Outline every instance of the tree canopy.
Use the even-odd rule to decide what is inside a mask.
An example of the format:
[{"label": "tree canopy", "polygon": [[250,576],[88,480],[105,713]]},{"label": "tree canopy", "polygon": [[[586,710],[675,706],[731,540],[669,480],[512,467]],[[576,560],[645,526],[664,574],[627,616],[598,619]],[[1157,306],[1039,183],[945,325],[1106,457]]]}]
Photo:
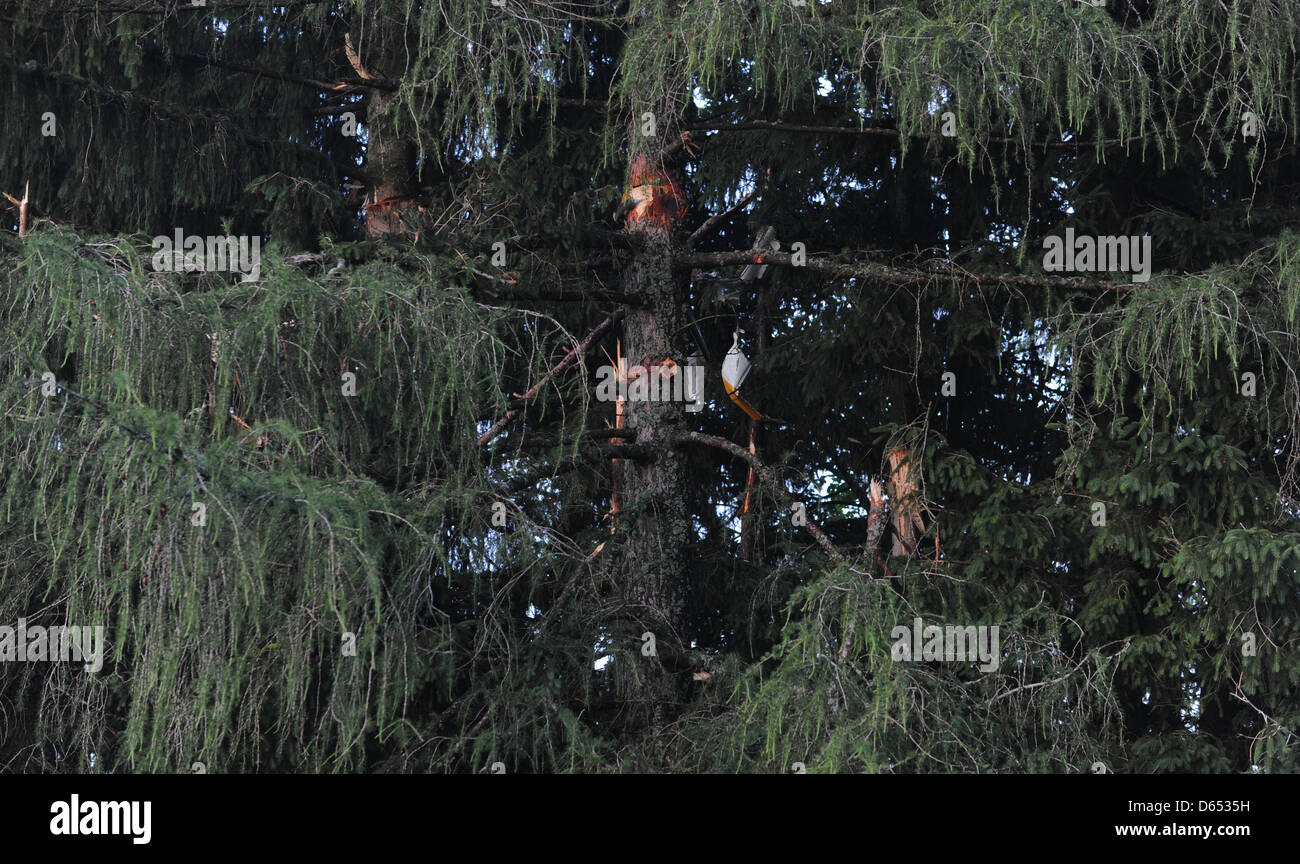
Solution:
[{"label": "tree canopy", "polygon": [[[1300,8],[1283,0],[868,0],[631,2],[486,0],[0,0],[0,192],[9,195],[0,242],[0,623],[105,627],[104,667],[0,661],[0,767],[10,771],[208,771],[423,772],[836,772],[1294,772],[1300,726],[1300,227],[1296,53]],[[598,367],[619,364],[678,383],[703,366],[702,410],[681,399],[605,398]],[[900,654],[920,626],[994,629],[993,662]],[[186,266],[158,250],[171,237],[256,239],[257,268]],[[1046,266],[1050,238],[1090,237],[1095,249],[1063,272]],[[734,343],[752,363],[739,408],[722,368]]]}]

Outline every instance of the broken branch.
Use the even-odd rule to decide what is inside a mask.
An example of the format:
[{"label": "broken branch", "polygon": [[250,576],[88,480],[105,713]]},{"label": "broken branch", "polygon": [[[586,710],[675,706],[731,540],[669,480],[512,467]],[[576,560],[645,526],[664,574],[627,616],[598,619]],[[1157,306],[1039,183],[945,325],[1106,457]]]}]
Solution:
[{"label": "broken branch", "polygon": [[[792,496],[787,493],[773,470],[762,462],[756,455],[724,438],[692,431],[676,435],[676,442],[691,442],[721,449],[749,464],[761,480],[771,486],[785,508],[790,509],[795,502]],[[832,559],[839,563],[847,563],[846,558],[811,518],[805,518],[804,528]]]},{"label": "broken branch", "polygon": [[[623,317],[626,309],[620,309],[612,313],[592,330],[580,343],[569,350],[564,358],[551,369],[520,398],[526,400],[532,399],[549,380],[569,366],[575,359],[583,354],[596,339]],[[509,411],[478,439],[478,445],[483,446],[494,438],[516,417],[522,412],[523,408],[519,407]]]}]

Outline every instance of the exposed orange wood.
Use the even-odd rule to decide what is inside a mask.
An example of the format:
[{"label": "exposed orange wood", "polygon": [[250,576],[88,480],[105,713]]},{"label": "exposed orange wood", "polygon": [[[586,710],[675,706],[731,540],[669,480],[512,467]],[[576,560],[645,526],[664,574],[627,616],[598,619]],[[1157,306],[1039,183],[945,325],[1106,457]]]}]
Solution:
[{"label": "exposed orange wood", "polygon": [[25,235],[28,222],[28,211],[30,182],[25,184],[24,195],[21,201],[6,193],[4,195],[5,198],[18,208],[19,216],[19,223],[18,236],[22,237]]},{"label": "exposed orange wood", "polygon": [[[743,559],[753,561],[755,526],[753,495],[756,478],[752,462],[748,470],[745,492],[740,512],[741,522],[741,535],[740,554]],[[749,452],[756,457],[757,451],[756,444],[757,422],[751,418],[749,425]]]}]

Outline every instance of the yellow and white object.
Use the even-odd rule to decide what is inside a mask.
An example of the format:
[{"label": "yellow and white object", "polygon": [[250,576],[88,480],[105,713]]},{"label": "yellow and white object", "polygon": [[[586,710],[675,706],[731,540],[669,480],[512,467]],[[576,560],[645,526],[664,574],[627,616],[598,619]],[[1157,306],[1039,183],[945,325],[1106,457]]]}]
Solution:
[{"label": "yellow and white object", "polygon": [[748,416],[757,421],[762,419],[761,414],[748,403],[738,392],[752,366],[738,346],[739,330],[733,334],[733,344],[723,360],[722,367],[722,376],[724,388],[728,395]]}]

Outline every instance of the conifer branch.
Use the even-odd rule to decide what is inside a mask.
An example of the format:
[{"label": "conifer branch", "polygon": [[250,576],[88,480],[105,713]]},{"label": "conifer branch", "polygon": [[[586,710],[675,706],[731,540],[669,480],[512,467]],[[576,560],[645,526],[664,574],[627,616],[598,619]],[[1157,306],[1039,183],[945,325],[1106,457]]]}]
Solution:
[{"label": "conifer branch", "polygon": [[328,163],[345,176],[372,182],[361,167],[332,157],[309,146],[265,137],[244,129],[240,117],[226,113],[211,111],[204,113],[186,109],[127,90],[120,90],[68,72],[46,68],[31,60],[20,64],[10,58],[0,58],[0,66],[14,69],[22,74],[31,75],[92,92],[120,102],[146,107],[156,115],[165,119],[190,122],[197,118],[229,129],[246,142],[279,151],[288,150],[305,158]]},{"label": "conifer branch", "polygon": [[[553,466],[547,466],[524,474],[511,480],[502,487],[499,493],[502,497],[511,497],[543,480],[557,477],[590,463],[611,458],[645,462],[653,461],[656,455],[656,450],[652,445],[631,443],[623,444],[613,444],[606,442],[592,442],[584,445],[577,454],[561,460]],[[598,430],[604,435],[608,435],[610,430]]]},{"label": "conifer branch", "polygon": [[486,286],[476,285],[474,289],[494,300],[519,301],[560,301],[589,302],[598,300],[616,302],[628,305],[639,305],[641,300],[625,292],[602,288],[520,285],[520,273],[515,271],[507,272],[497,275],[480,270],[470,265],[468,257],[458,250],[454,250],[464,265],[464,271],[492,284]]},{"label": "conifer branch", "polygon": [[745,195],[730,208],[723,212],[710,217],[690,235],[685,244],[687,249],[693,249],[701,239],[713,230],[721,223],[732,216],[756,197],[761,188],[757,186]]},{"label": "conifer branch", "polygon": [[108,13],[113,14],[131,14],[164,15],[176,12],[206,12],[210,14],[218,14],[225,9],[255,9],[262,8],[269,13],[277,7],[289,7],[315,5],[321,3],[334,2],[334,0],[227,0],[195,5],[185,0],[179,0],[175,4],[168,6],[164,5],[114,6],[91,6],[85,5],[53,8],[47,11],[53,15],[92,14]]},{"label": "conifer branch", "polygon": [[[299,84],[315,90],[328,92],[336,90],[339,81],[351,86],[394,91],[398,89],[397,83],[383,79],[362,79],[350,77],[340,77],[337,82],[332,83],[317,79],[305,77],[261,66],[235,62],[202,54],[184,53],[177,53],[170,56],[180,60],[219,69],[290,83]],[[165,55],[165,51],[149,51],[150,54]]]},{"label": "conifer branch", "polygon": [[[819,125],[760,120],[751,120],[728,124],[719,124],[708,122],[686,123],[683,128],[692,131],[711,131],[722,132],[745,131],[776,131],[818,134],[853,134],[901,139],[902,134],[899,129],[875,126]],[[1043,149],[1075,149],[1100,146],[1107,147],[1122,146],[1143,141],[1145,136],[1131,136],[1127,138],[1103,139],[1099,141],[1079,141],[1075,142],[1037,141],[1027,142],[1029,147]],[[1020,145],[1024,143],[1019,139],[1003,136],[989,136],[978,139],[985,144],[995,143],[1010,145]],[[911,135],[907,137],[916,140],[923,140],[942,137],[936,133],[929,135]]]},{"label": "conifer branch", "polygon": [[[547,372],[544,376],[521,397],[526,400],[533,399],[549,380],[573,363],[575,359],[585,353],[594,341],[623,317],[626,309],[621,308],[612,313],[593,329],[580,343],[569,350],[564,358]],[[510,410],[482,435],[477,442],[480,447],[486,444],[499,434],[510,422],[522,412],[522,407]]]},{"label": "conifer branch", "polygon": [[597,301],[609,301],[639,306],[641,301],[631,295],[618,291],[555,287],[528,287],[501,285],[494,285],[479,290],[493,300],[518,301],[588,302]]},{"label": "conifer branch", "polygon": [[[577,433],[569,433],[559,432],[552,434],[531,431],[521,437],[516,446],[522,449],[543,449],[568,448],[576,445],[585,447],[588,441],[605,442],[616,430],[622,438],[635,439],[636,427],[625,427],[617,430],[594,426]],[[525,404],[523,399],[513,399],[508,405],[514,407]]]},{"label": "conifer branch", "polygon": [[[766,465],[754,454],[727,439],[712,435],[691,431],[677,435],[674,440],[678,443],[691,442],[720,449],[748,463],[754,470],[759,479],[768,484],[782,502],[787,511],[796,503],[791,495],[787,492],[773,469]],[[847,559],[812,519],[805,516],[804,527],[813,538],[836,563],[846,563]]]},{"label": "conifer branch", "polygon": [[[1009,273],[988,274],[969,271],[954,267],[943,270],[919,270],[872,263],[864,264],[846,264],[822,258],[807,257],[799,267],[816,272],[849,278],[859,278],[901,285],[925,285],[945,279],[957,282],[971,282],[981,285],[1001,285],[1069,290],[1106,291],[1125,293],[1137,290],[1140,286],[1132,283],[1115,283],[1072,277]],[[674,265],[681,268],[706,268],[750,264],[792,266],[792,253],[765,251],[733,251],[685,254],[674,257]]]}]

